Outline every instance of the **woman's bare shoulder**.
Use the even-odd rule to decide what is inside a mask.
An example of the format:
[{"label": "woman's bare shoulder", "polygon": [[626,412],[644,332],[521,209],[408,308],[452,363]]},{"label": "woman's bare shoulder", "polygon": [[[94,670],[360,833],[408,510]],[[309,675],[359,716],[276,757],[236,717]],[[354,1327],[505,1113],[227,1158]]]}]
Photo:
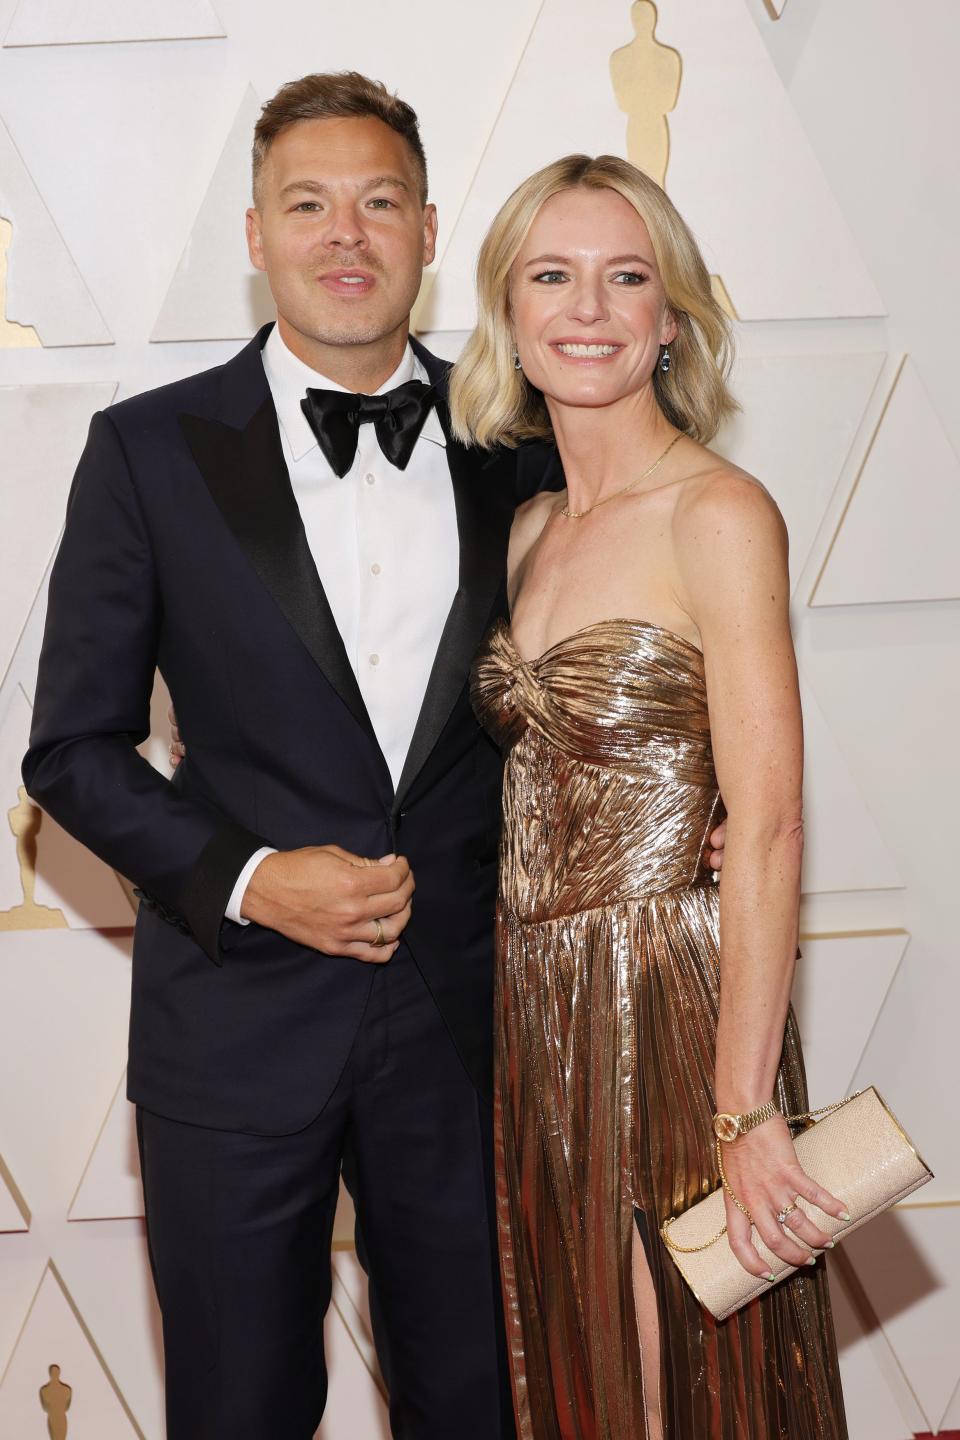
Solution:
[{"label": "woman's bare shoulder", "polygon": [[526,529],[532,526],[542,527],[552,510],[558,502],[558,492],[551,490],[546,490],[537,493],[518,507],[515,513],[514,528]]},{"label": "woman's bare shoulder", "polygon": [[777,505],[765,487],[750,473],[720,459],[692,479],[674,513],[673,548],[679,595],[707,644],[706,632],[740,636],[763,617],[773,617],[778,625],[786,625],[789,596],[787,531]]},{"label": "woman's bare shoulder", "polygon": [[774,499],[761,481],[742,468],[704,448],[701,462],[681,487],[674,513],[674,535],[678,541],[711,547],[765,540],[781,544],[785,541],[786,531],[782,516]]},{"label": "woman's bare shoulder", "polygon": [[510,539],[511,550],[517,559],[521,558],[539,537],[552,511],[558,503],[558,494],[552,491],[545,491],[535,495],[517,508],[513,521]]}]

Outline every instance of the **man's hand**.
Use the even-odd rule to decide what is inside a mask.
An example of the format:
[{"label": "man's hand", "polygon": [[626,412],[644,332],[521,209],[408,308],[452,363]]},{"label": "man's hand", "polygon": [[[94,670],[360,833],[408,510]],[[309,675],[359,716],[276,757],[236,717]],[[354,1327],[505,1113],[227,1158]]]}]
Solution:
[{"label": "man's hand", "polygon": [[[264,859],[251,877],[241,907],[242,917],[279,932],[289,939],[330,955],[344,955],[375,963],[383,963],[396,952],[399,937],[408,922],[415,883],[407,860],[390,854],[378,861],[355,855],[335,845],[279,852]],[[167,711],[171,726],[170,765],[174,770],[186,755],[173,706]],[[382,935],[384,944],[374,943]]]},{"label": "man's hand", "polygon": [[[263,859],[250,879],[241,907],[242,917],[277,931],[293,941],[330,955],[347,956],[373,963],[385,963],[396,951],[399,938],[409,919],[415,882],[406,858],[389,855],[377,861],[354,855],[335,845],[278,852]],[[381,932],[385,943],[374,944]]]},{"label": "man's hand", "polygon": [[168,719],[171,725],[171,735],[169,757],[171,769],[175,770],[186,753],[186,748],[181,739],[177,723],[177,718],[172,704],[168,709]]},{"label": "man's hand", "polygon": [[705,851],[705,859],[710,868],[716,871],[721,871],[723,866],[726,831],[726,821],[724,821],[710,833]]}]

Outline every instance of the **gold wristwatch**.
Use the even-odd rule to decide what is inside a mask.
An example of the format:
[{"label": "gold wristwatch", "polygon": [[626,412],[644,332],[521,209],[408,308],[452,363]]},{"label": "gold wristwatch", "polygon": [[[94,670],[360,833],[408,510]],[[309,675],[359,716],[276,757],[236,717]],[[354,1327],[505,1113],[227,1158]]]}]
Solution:
[{"label": "gold wristwatch", "polygon": [[771,1101],[747,1113],[737,1115],[721,1112],[713,1116],[713,1128],[717,1139],[728,1143],[735,1141],[738,1137],[752,1130],[780,1113],[775,1101]]}]

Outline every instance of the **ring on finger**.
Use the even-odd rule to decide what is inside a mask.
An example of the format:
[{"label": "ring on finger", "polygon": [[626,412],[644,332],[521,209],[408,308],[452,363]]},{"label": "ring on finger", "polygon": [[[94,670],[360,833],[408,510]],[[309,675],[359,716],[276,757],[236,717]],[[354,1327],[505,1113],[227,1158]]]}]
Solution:
[{"label": "ring on finger", "polygon": [[376,947],[381,947],[386,944],[386,939],[381,920],[375,918],[373,922],[376,928],[376,937],[372,943]]},{"label": "ring on finger", "polygon": [[792,1202],[779,1210],[776,1214],[776,1219],[779,1224],[784,1225],[789,1215],[797,1209],[796,1203]]}]

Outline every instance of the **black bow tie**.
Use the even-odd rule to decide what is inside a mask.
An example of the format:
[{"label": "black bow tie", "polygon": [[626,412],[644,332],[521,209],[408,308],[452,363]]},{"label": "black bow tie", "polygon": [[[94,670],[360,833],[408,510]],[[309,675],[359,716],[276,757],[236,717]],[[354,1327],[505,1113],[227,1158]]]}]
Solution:
[{"label": "black bow tie", "polygon": [[308,389],[301,407],[324,455],[337,475],[344,477],[352,466],[357,450],[359,426],[365,422],[373,422],[381,450],[390,463],[402,471],[406,468],[418,437],[435,399],[432,386],[414,380],[399,386],[385,394],[377,396],[319,389]]}]

